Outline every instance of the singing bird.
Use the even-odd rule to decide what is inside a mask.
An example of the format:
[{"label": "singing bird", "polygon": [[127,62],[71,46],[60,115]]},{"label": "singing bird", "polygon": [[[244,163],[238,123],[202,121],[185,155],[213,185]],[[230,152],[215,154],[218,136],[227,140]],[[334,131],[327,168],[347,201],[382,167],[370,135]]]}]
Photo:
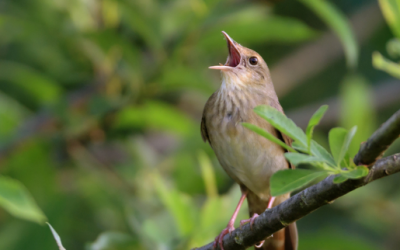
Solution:
[{"label": "singing bird", "polygon": [[[266,130],[287,144],[291,145],[291,139],[278,131],[274,127],[254,113],[253,109],[259,105],[269,105],[284,113],[278,100],[267,65],[261,56],[256,52],[237,43],[226,33],[222,32],[226,38],[229,52],[226,64],[208,67],[221,71],[222,83],[220,87],[208,100],[204,108],[201,124],[201,134],[204,141],[208,141],[215,153],[222,167],[233,180],[239,184],[242,194],[236,209],[226,228],[216,238],[214,242],[214,248],[218,245],[223,250],[223,237],[234,230],[234,224],[236,217],[243,202],[247,198],[249,209],[250,219],[240,223],[250,222],[252,224],[259,214],[267,209],[277,205],[289,198],[289,194],[274,197],[270,196],[270,178],[276,171],[293,167],[287,161],[284,156],[285,151],[282,147],[255,133],[242,126],[243,122],[251,123]],[[267,250],[296,250],[298,240],[296,224],[292,224],[277,232],[271,237],[266,238],[258,247]]]}]

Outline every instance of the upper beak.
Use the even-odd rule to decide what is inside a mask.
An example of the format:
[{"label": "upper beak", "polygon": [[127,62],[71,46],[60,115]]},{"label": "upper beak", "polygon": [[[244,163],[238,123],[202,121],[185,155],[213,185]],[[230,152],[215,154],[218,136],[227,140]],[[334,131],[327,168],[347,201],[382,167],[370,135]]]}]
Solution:
[{"label": "upper beak", "polygon": [[213,66],[208,67],[211,69],[225,70],[229,70],[237,66],[240,62],[241,56],[239,51],[237,47],[237,44],[226,32],[222,31],[227,41],[227,42],[229,53],[228,59],[225,65]]}]

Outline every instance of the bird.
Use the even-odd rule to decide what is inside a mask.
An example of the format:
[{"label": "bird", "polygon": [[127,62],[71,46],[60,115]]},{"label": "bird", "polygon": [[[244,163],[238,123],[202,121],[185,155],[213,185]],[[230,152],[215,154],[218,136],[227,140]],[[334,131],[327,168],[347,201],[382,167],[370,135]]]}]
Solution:
[{"label": "bird", "polygon": [[[201,121],[201,133],[202,139],[210,144],[221,166],[234,181],[239,184],[241,192],[241,198],[226,228],[216,237],[213,245],[214,249],[218,246],[223,250],[223,237],[234,230],[234,224],[238,213],[242,204],[247,197],[250,219],[241,221],[241,225],[250,221],[250,228],[259,214],[270,208],[279,204],[289,198],[290,194],[272,197],[270,193],[270,177],[276,172],[283,169],[294,168],[284,157],[285,150],[277,144],[242,126],[242,122],[251,123],[262,128],[289,145],[292,143],[291,139],[277,130],[269,123],[257,115],[253,110],[257,105],[268,105],[283,113],[283,109],[280,104],[266,63],[258,53],[235,42],[226,32],[222,31],[227,43],[229,55],[224,65],[220,64],[209,68],[221,71],[222,83],[217,91],[212,94],[205,105]],[[255,246],[265,250],[297,250],[298,240],[297,227],[295,221]]]}]

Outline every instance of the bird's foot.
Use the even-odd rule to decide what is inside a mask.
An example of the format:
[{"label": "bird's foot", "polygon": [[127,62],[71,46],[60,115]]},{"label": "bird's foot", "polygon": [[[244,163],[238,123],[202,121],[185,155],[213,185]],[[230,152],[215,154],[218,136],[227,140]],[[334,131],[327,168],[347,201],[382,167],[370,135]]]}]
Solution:
[{"label": "bird's foot", "polygon": [[[240,222],[240,230],[242,226],[247,223],[250,222],[250,228],[252,231],[252,227],[256,218],[259,216],[256,212],[250,219],[242,220]],[[254,246],[257,248],[261,248],[263,245],[265,241],[264,239],[263,241],[262,241],[256,245]],[[272,237],[272,236],[273,235],[269,236]]]},{"label": "bird's foot", "polygon": [[250,222],[250,228],[252,231],[252,227],[256,218],[259,216],[257,213],[254,213],[252,217],[248,219],[244,220],[241,220],[240,223],[240,229],[242,229],[242,226],[247,223]]},{"label": "bird's foot", "polygon": [[226,228],[222,230],[222,231],[215,239],[213,245],[213,249],[215,249],[218,243],[220,250],[224,250],[223,243],[223,239],[225,235],[229,233],[231,236],[232,231],[235,229],[233,225],[228,224]]}]

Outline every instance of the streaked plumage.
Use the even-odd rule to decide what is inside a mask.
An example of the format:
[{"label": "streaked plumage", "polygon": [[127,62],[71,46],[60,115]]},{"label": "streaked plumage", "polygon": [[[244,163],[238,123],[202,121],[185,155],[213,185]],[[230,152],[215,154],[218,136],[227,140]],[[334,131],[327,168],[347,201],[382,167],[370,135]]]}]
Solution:
[{"label": "streaked plumage", "polygon": [[[215,153],[221,165],[230,177],[242,187],[248,190],[247,197],[251,216],[255,213],[260,214],[267,208],[267,204],[270,197],[269,180],[272,174],[281,169],[289,168],[289,164],[284,157],[284,149],[276,144],[243,127],[241,122],[248,122],[256,125],[268,131],[290,145],[292,140],[275,129],[267,122],[254,113],[253,108],[259,105],[269,105],[283,112],[275,92],[270,76],[268,68],[262,57],[255,52],[238,44],[232,40],[224,33],[228,41],[229,55],[227,62],[224,66],[215,66],[210,68],[221,69],[222,75],[222,83],[219,89],[210,97],[205,106],[201,126],[201,133],[204,140],[209,142]],[[291,238],[285,245],[285,231],[278,232],[264,244],[263,249],[277,250],[297,249],[297,232],[294,223],[291,227],[291,235],[286,237],[286,241]],[[274,206],[287,199],[290,195],[284,195],[276,198]],[[257,65],[250,64],[250,57],[257,57]]]}]

